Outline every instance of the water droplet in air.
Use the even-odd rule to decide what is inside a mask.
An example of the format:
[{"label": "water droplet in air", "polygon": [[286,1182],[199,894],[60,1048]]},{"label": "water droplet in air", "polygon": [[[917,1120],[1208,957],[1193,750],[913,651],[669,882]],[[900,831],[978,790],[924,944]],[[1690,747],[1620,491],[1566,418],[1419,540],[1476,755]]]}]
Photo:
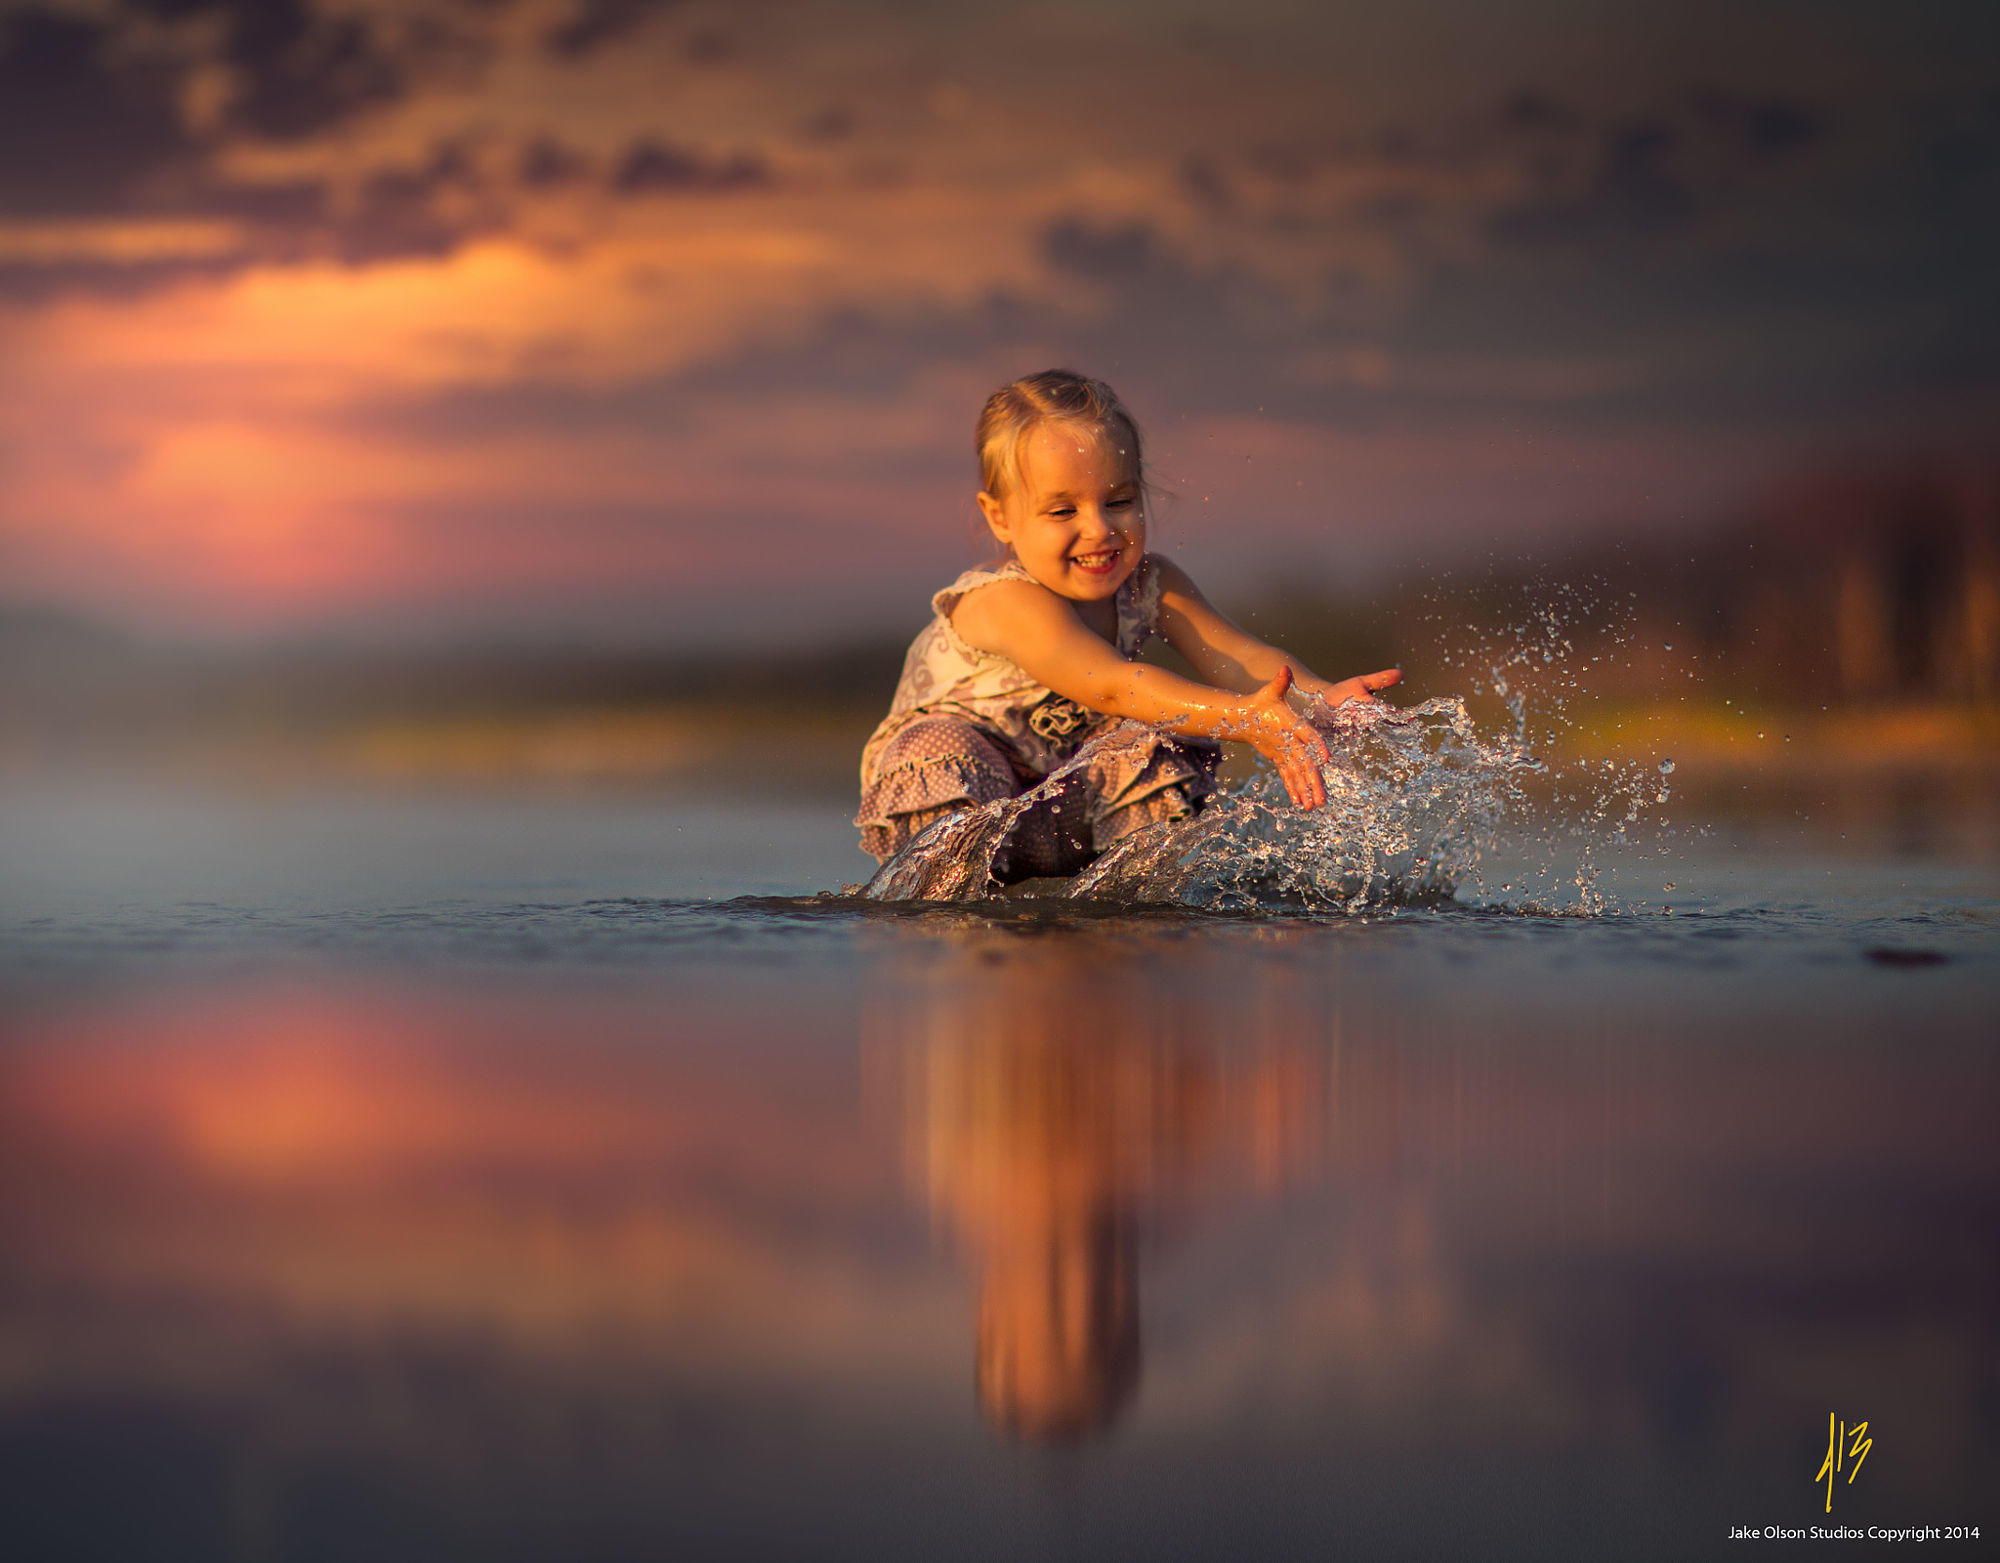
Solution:
[{"label": "water droplet in air", "polygon": [[1667,882],[1662,887],[1664,892],[1671,892],[1677,888],[1676,882]]},{"label": "water droplet in air", "polygon": [[1675,762],[1670,757],[1660,760],[1658,767],[1659,773],[1663,775],[1672,774],[1676,768]]},{"label": "water droplet in air", "polygon": [[1668,642],[1669,643],[1663,643],[1663,649],[1668,652],[1670,652],[1674,649],[1672,643]]}]

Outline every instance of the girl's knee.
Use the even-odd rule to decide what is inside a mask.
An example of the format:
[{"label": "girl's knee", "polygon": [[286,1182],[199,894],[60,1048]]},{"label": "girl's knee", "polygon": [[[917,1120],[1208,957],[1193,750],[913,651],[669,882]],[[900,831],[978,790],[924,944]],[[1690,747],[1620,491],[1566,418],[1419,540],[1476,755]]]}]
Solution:
[{"label": "girl's knee", "polygon": [[1156,824],[1176,822],[1195,817],[1208,794],[1208,789],[1199,790],[1192,781],[1171,784],[1129,803],[1103,811],[1092,824],[1093,845],[1100,853],[1133,833]]},{"label": "girl's knee", "polygon": [[862,833],[862,850],[884,862],[933,824],[964,810],[1018,794],[1020,787],[1008,757],[973,724],[951,716],[932,716],[912,723],[886,745],[863,795],[857,823]]}]

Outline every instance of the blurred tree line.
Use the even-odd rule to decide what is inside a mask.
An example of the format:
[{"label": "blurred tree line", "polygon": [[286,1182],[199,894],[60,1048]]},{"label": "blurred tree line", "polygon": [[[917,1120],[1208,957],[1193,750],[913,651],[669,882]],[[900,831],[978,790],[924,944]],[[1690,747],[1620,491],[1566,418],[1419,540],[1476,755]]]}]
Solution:
[{"label": "blurred tree line", "polygon": [[[1247,627],[1334,676],[1400,662],[1415,694],[1464,691],[1490,659],[1556,634],[1592,694],[1626,701],[1743,696],[1767,705],[1993,704],[2000,695],[2000,464],[1909,463],[1802,479],[1722,523],[1635,537],[1586,537],[1542,554],[1429,576],[1361,603],[1280,590],[1237,614]],[[154,645],[50,610],[0,609],[0,759],[80,742],[132,744],[213,734],[316,735],[374,722],[535,721],[559,713],[679,709],[708,729],[813,732],[830,749],[854,749],[888,704],[906,647],[901,635],[813,651],[706,655],[499,644],[414,648],[303,643],[232,650]]]},{"label": "blurred tree line", "polygon": [[1768,703],[1993,702],[2000,694],[2000,466],[1911,465],[1823,475],[1791,484],[1723,523],[1647,536],[1583,540],[1562,548],[1411,583],[1371,605],[1280,593],[1243,617],[1248,626],[1326,672],[1402,663],[1413,685],[1434,690],[1462,682],[1463,648],[1517,644],[1538,634],[1537,616],[1552,608],[1580,654],[1599,654],[1588,679],[1593,692],[1637,699],[1685,692],[1692,666],[1706,688],[1732,684]]}]

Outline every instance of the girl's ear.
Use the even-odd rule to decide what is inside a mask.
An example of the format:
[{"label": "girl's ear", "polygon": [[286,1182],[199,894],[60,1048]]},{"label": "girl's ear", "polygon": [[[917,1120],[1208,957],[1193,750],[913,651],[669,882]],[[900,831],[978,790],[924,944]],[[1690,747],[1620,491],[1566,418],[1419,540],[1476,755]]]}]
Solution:
[{"label": "girl's ear", "polygon": [[977,503],[989,529],[1003,548],[1011,546],[1010,532],[1002,502],[989,492],[982,490],[976,496]]}]

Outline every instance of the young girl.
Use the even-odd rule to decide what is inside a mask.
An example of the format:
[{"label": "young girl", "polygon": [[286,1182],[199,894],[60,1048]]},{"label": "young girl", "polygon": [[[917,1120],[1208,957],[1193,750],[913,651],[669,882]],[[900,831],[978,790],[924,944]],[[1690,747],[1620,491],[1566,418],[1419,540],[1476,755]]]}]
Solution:
[{"label": "young girl", "polygon": [[[1332,705],[1363,698],[1400,680],[1395,668],[1333,683],[1319,678],[1218,614],[1179,566],[1146,550],[1145,485],[1139,429],[1108,384],[1052,369],[1006,385],[988,399],[975,430],[982,485],[977,504],[1006,557],[993,568],[968,571],[932,598],[935,617],[911,646],[890,711],[863,749],[859,826],[864,849],[884,861],[933,824],[998,799],[1020,796],[1062,767],[1064,779],[1020,813],[990,870],[999,883],[1076,872],[1121,837],[1154,822],[1189,817],[1213,793],[1219,739],[1248,743],[1277,769],[1295,806],[1310,810],[1324,803],[1325,740],[1302,715],[1311,696]],[[1161,633],[1195,670],[1201,683],[1133,660],[1146,638]]]}]

